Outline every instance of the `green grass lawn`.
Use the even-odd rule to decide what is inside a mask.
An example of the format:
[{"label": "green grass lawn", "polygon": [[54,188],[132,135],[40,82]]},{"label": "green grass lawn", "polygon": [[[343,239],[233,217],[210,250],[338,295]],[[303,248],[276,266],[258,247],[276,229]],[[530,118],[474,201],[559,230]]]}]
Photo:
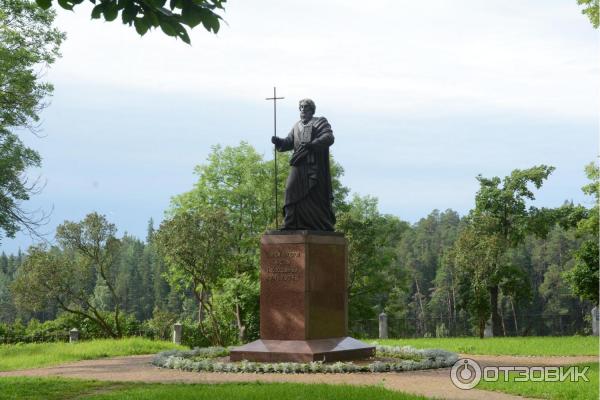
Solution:
[{"label": "green grass lawn", "polygon": [[158,399],[231,400],[235,399],[254,400],[274,399],[297,400],[315,399],[332,400],[361,400],[365,399],[398,400],[423,400],[427,398],[392,391],[376,386],[366,386],[362,387],[343,385],[272,383],[198,384],[164,384],[118,383],[52,378],[0,378],[0,400],[18,399],[23,400],[104,399],[149,400]]},{"label": "green grass lawn", "polygon": [[0,378],[0,399],[4,400],[7,399],[37,399],[58,400],[76,398],[84,394],[107,389],[114,385],[115,388],[124,386],[121,384],[115,384],[108,382],[90,381],[66,379],[54,378],[43,378],[12,377],[8,378]]},{"label": "green grass lawn", "polygon": [[4,371],[40,367],[54,365],[72,361],[94,359],[117,356],[148,354],[156,353],[164,350],[176,348],[185,349],[166,341],[154,341],[142,338],[128,338],[118,340],[104,339],[100,340],[84,341],[72,344],[68,343],[44,343],[34,344],[0,345],[0,371]]},{"label": "green grass lawn", "polygon": [[599,383],[599,372],[598,363],[582,364],[578,366],[591,366],[587,374],[589,382],[572,382],[568,381],[564,382],[514,382],[510,380],[507,382],[502,381],[496,382],[480,382],[477,387],[479,389],[499,391],[529,397],[556,400],[595,400],[599,398],[598,381]]},{"label": "green grass lawn", "polygon": [[479,339],[475,337],[453,338],[432,338],[369,340],[367,341],[385,345],[404,346],[408,345],[417,348],[437,348],[464,354],[509,355],[548,356],[591,355],[599,355],[598,338],[589,336],[569,336],[567,337],[503,337]]}]

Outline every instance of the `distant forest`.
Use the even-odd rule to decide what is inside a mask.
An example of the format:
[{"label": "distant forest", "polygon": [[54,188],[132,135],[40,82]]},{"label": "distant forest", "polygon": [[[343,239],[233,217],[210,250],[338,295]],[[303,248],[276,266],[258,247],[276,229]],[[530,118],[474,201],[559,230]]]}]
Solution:
[{"label": "distant forest", "polygon": [[[522,171],[516,170],[502,180],[478,177],[481,187],[476,197],[476,208],[463,217],[453,210],[435,211],[413,224],[379,212],[376,198],[347,195],[351,191],[339,182],[344,170],[333,161],[334,190],[336,195],[337,230],[345,233],[349,243],[349,325],[352,335],[376,337],[378,314],[387,312],[392,337],[454,336],[481,335],[484,324],[493,326],[496,336],[590,334],[590,311],[597,300],[578,289],[573,270],[582,262],[582,245],[597,242],[597,234],[581,225],[597,215],[597,209],[566,203],[557,209],[536,209],[532,195],[553,170],[544,166]],[[34,246],[25,253],[0,255],[0,342],[10,336],[35,335],[41,329],[68,329],[76,324],[87,336],[107,336],[108,329],[98,330],[94,315],[120,314],[122,328],[115,335],[136,334],[167,338],[171,324],[180,320],[202,337],[196,342],[235,343],[258,337],[259,260],[258,241],[261,233],[273,226],[271,173],[274,162],[265,160],[250,146],[244,143],[236,147],[214,148],[206,163],[197,167],[198,182],[191,191],[175,197],[160,227],[150,219],[145,240],[126,235],[116,238],[116,228],[102,216],[94,215],[106,236],[98,251],[110,255],[104,273],[86,253],[82,241],[92,220],[66,223],[57,230],[57,246]],[[223,230],[213,234],[223,235],[224,256],[195,275],[187,276],[170,237],[207,226],[202,224],[207,206],[224,212],[211,217],[223,222]],[[63,284],[59,265],[66,263],[82,274],[66,284],[78,286],[84,302],[39,284],[56,279],[56,285]],[[505,230],[490,205],[495,201],[510,203],[510,224]],[[183,229],[177,222],[177,215],[184,215],[183,222],[198,218],[199,224]],[[285,157],[279,167],[283,178],[287,172]],[[530,192],[510,191],[519,183]],[[42,269],[57,261],[56,268]],[[209,280],[199,285],[196,278]],[[596,267],[593,283],[598,281]]]}]

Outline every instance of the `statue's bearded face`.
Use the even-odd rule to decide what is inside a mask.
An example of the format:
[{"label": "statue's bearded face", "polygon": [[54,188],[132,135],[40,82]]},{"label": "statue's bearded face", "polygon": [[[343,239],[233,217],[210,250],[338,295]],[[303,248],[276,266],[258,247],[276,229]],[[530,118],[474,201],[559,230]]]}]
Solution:
[{"label": "statue's bearded face", "polygon": [[314,111],[311,105],[303,102],[304,103],[300,103],[299,107],[300,113],[300,117],[303,122],[307,122],[308,121],[313,117],[314,113]]}]

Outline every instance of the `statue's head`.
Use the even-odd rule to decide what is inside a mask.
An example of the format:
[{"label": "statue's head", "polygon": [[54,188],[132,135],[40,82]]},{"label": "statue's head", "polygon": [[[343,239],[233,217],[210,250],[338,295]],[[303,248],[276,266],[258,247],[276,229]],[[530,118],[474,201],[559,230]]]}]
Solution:
[{"label": "statue's head", "polygon": [[303,122],[308,122],[313,116],[316,110],[316,107],[314,101],[310,99],[306,98],[299,101],[299,103],[300,117]]}]

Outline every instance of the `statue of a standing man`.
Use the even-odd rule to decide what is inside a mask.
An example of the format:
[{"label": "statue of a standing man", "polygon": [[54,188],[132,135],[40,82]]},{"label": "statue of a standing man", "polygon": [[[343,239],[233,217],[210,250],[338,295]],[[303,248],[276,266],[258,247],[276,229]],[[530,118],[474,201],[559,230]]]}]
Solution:
[{"label": "statue of a standing man", "polygon": [[284,215],[283,230],[307,230],[334,231],[335,217],[332,207],[333,198],[329,160],[329,147],[334,143],[334,138],[330,124],[324,117],[314,117],[316,107],[314,102],[309,99],[304,99],[299,102],[300,120],[294,125],[286,138],[272,137],[272,142],[280,152],[294,150],[290,162],[291,169],[287,181],[283,211]]}]

